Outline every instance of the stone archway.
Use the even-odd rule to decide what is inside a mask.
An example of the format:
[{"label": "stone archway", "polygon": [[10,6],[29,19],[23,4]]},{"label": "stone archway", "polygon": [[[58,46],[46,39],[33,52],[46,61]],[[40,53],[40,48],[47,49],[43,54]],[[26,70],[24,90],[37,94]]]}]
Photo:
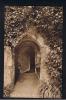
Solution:
[{"label": "stone archway", "polygon": [[[47,70],[47,66],[45,64],[46,59],[48,54],[50,50],[50,49],[46,44],[45,46],[44,39],[41,35],[34,32],[35,31],[28,30],[27,33],[22,34],[18,39],[17,37],[17,42],[12,51],[11,51],[13,56],[11,56],[13,57],[9,59],[12,59],[14,64],[13,63],[12,73],[10,75],[11,83],[10,83],[7,85],[13,84],[14,86],[15,78],[15,72],[16,68],[19,68],[14,65],[21,66],[19,70],[21,74],[22,73],[28,71],[31,69],[30,64],[30,60],[27,61],[27,58],[29,59],[28,55],[29,56],[31,56],[31,54],[35,54],[34,59],[33,65],[35,65],[34,68],[35,72],[37,75],[40,81],[44,81],[45,83],[49,84],[50,77],[49,76]],[[26,60],[26,65],[24,62],[24,58],[25,59],[26,59],[25,62]],[[25,56],[26,53],[26,57],[25,58],[22,56]],[[33,52],[30,54],[29,53],[29,52]],[[22,64],[22,60],[23,58],[23,62]],[[28,67],[26,66],[27,64],[28,66]],[[25,67],[22,66],[24,65]],[[9,70],[11,70],[10,68]],[[18,71],[17,73],[19,73]],[[24,68],[26,69],[23,69]]]},{"label": "stone archway", "polygon": [[36,44],[38,43],[36,43],[29,38],[28,40],[28,37],[25,38],[27,39],[23,39],[23,40],[20,44],[16,46],[15,51],[15,68],[16,70],[19,69],[19,71],[20,72],[16,71],[17,73],[16,74],[16,78],[17,76],[19,73],[19,72],[22,73],[29,71],[32,72],[34,71],[37,75],[39,78],[40,76],[40,70],[41,58],[40,47]]},{"label": "stone archway", "polygon": [[[35,60],[36,66],[36,70],[35,70],[37,73],[38,75],[39,73],[38,78],[40,75],[40,80],[47,82],[48,85],[48,83],[50,78],[49,77],[47,71],[47,67],[45,65],[46,58],[48,53],[49,53],[50,50],[48,46],[46,44],[45,46],[44,39],[40,34],[36,35],[29,32],[23,34],[22,35],[20,38],[19,40],[18,38],[18,42],[16,46],[15,47],[14,52],[15,50],[18,51],[17,49],[19,49],[20,51],[21,45],[23,49],[25,42],[27,46],[28,44],[30,46],[31,45],[36,49],[34,50],[38,53],[34,54],[36,55]],[[40,69],[39,71],[39,67],[40,65]],[[39,52],[36,51],[40,50],[39,51]],[[16,58],[18,58],[17,56]],[[39,61],[39,65],[38,63]],[[39,72],[40,70],[40,74]],[[31,43],[33,44],[30,44]],[[18,52],[17,53],[18,55]]]}]

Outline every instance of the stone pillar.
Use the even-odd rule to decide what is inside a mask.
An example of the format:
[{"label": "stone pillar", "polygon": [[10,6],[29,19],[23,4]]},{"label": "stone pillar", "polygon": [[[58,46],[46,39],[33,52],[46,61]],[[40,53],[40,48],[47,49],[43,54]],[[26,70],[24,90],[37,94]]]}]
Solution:
[{"label": "stone pillar", "polygon": [[14,68],[14,64],[12,52],[11,47],[7,46],[5,46],[4,49],[4,96],[9,96],[9,95],[13,88],[14,84],[14,71],[15,73]]},{"label": "stone pillar", "polygon": [[48,73],[47,70],[47,66],[45,64],[46,59],[47,55],[47,53],[46,48],[42,47],[40,53],[41,51],[41,59],[40,72],[40,80],[41,80],[48,83],[49,79]]}]

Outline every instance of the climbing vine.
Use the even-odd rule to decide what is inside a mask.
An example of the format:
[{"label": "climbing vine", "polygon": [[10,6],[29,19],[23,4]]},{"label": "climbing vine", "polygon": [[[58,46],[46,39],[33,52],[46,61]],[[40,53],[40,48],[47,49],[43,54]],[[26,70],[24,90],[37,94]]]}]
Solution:
[{"label": "climbing vine", "polygon": [[17,38],[21,35],[27,30],[28,30],[30,26],[35,26],[36,29],[38,34],[41,34],[45,39],[46,37],[46,39],[45,43],[49,46],[51,50],[49,54],[45,63],[46,63],[48,70],[48,72],[50,76],[52,81],[51,81],[53,86],[56,86],[56,89],[59,88],[61,92],[61,86],[62,88],[61,82],[62,84],[62,77],[61,79],[62,73],[62,55],[63,47],[62,49],[63,40],[62,42],[63,30],[63,7],[58,7],[54,6],[56,7],[46,6],[6,6],[5,9],[5,20],[4,27],[5,31],[4,38],[4,45],[8,45],[13,44],[13,45],[17,43]]}]

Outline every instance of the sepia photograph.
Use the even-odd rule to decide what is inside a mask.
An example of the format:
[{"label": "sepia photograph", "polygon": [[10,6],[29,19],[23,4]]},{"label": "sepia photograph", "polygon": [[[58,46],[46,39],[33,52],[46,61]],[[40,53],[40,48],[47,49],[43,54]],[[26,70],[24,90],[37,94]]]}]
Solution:
[{"label": "sepia photograph", "polygon": [[6,98],[6,97],[11,98],[61,98],[62,100],[62,58],[63,46],[62,48],[63,41],[62,37],[63,33],[63,6],[5,6],[4,15],[4,32],[5,30],[4,37],[4,74],[3,93],[3,97]]}]

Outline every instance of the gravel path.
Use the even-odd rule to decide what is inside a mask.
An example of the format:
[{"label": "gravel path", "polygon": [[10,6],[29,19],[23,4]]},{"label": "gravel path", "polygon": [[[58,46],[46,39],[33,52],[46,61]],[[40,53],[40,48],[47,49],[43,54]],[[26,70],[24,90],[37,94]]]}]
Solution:
[{"label": "gravel path", "polygon": [[10,97],[20,97],[23,98],[21,97],[26,98],[39,98],[38,91],[39,81],[35,73],[25,73],[22,75],[20,75],[19,79],[16,83],[14,90],[10,95]]}]

